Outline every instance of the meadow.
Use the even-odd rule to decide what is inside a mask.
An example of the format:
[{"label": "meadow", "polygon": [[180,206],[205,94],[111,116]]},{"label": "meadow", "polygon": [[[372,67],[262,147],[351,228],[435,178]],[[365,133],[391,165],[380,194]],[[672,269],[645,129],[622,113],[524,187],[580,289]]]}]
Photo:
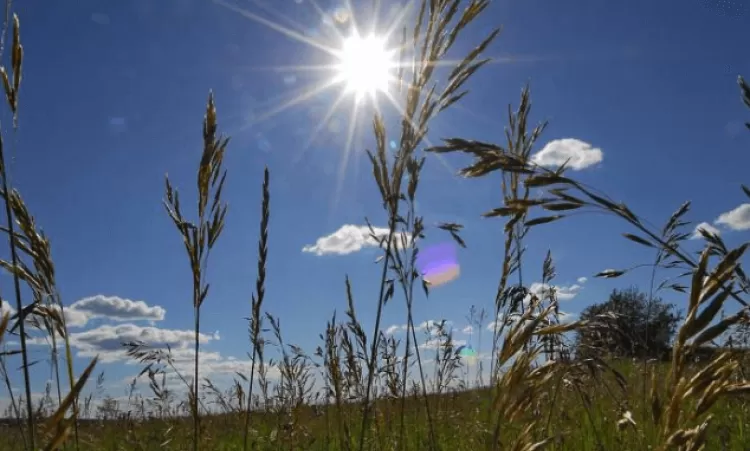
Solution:
[{"label": "meadow", "polygon": [[[382,218],[390,231],[385,235],[372,234],[383,252],[378,264],[379,290],[369,299],[354,299],[349,279],[341,288],[348,308],[320,327],[319,343],[310,350],[285,341],[280,319],[266,311],[266,264],[275,238],[269,225],[273,209],[273,169],[262,172],[256,282],[246,310],[236,316],[248,316],[248,352],[254,364],[249,374],[236,374],[232,386],[219,386],[200,376],[200,312],[213,308],[206,269],[227,220],[231,220],[222,190],[226,178],[236,176],[223,167],[225,151],[231,151],[231,141],[219,133],[218,99],[209,94],[203,119],[201,152],[196,171],[197,198],[185,199],[167,177],[163,194],[165,211],[184,247],[192,285],[195,340],[190,373],[180,371],[171,349],[149,347],[137,342],[122,343],[149,385],[150,393],[115,399],[97,391],[97,357],[80,373],[75,375],[62,298],[57,290],[50,238],[43,234],[20,193],[11,184],[3,145],[15,131],[4,131],[0,143],[0,177],[10,258],[0,263],[13,277],[13,285],[4,290],[17,314],[2,314],[0,340],[20,342],[0,353],[0,372],[12,404],[0,430],[0,448],[11,450],[51,449],[84,450],[272,450],[420,450],[477,449],[525,451],[544,450],[750,450],[750,411],[747,355],[726,351],[704,359],[695,359],[696,349],[716,342],[734,328],[748,322],[747,302],[750,284],[740,264],[749,243],[729,249],[718,235],[702,230],[705,246],[697,258],[681,246],[690,235],[687,202],[678,208],[661,228],[653,228],[628,206],[569,176],[565,164],[552,170],[535,164],[530,157],[547,124],[531,125],[531,88],[524,87],[517,105],[509,106],[503,142],[491,143],[456,137],[427,148],[425,142],[431,120],[466,96],[471,76],[489,62],[481,55],[500,34],[496,29],[457,62],[441,85],[434,84],[433,73],[452,46],[486,9],[490,0],[422,0],[413,25],[402,33],[398,92],[404,103],[400,129],[387,133],[398,138],[395,153],[389,150],[383,118],[376,114],[371,124],[377,147],[369,154],[373,186],[382,201]],[[542,262],[526,261],[522,246],[538,227],[554,227],[554,223],[583,210],[615,216],[633,231],[624,235],[634,245],[654,249],[653,271],[677,271],[680,283],[664,287],[682,293],[687,308],[675,334],[667,361],[575,356],[568,338],[580,330],[600,328],[606,317],[565,321],[554,289],[539,296],[524,285],[520,270],[533,265],[543,267],[543,282],[552,285],[556,272],[551,254]],[[425,352],[413,316],[413,304],[428,296],[431,288],[415,264],[424,235],[443,233],[464,247],[460,224],[446,223],[429,229],[416,212],[422,167],[442,153],[462,153],[468,161],[461,177],[496,179],[501,206],[482,214],[496,222],[505,244],[496,257],[503,263],[490,316],[501,319],[485,349],[467,368],[449,329],[437,323],[428,335],[440,345]],[[19,17],[8,18],[10,66],[0,70],[8,110],[17,119],[24,55]],[[49,337],[54,384],[41,401],[32,398],[27,330]],[[403,343],[382,331],[382,310],[401,308],[407,328]],[[357,313],[358,304],[374,301],[377,308],[373,330],[367,330]],[[23,378],[22,395],[14,397],[9,375],[18,360]],[[750,87],[740,78],[740,97],[750,108]],[[735,314],[718,315],[731,302],[743,305]],[[609,269],[597,277],[615,279],[627,271]],[[243,175],[256,168],[239,168]]]}]

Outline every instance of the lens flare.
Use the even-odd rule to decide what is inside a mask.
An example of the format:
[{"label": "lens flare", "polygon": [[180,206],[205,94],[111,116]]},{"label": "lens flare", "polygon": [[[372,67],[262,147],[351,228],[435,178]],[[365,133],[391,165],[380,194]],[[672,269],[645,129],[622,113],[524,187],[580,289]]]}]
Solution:
[{"label": "lens flare", "polygon": [[417,260],[417,266],[421,271],[424,279],[430,286],[438,286],[446,284],[458,278],[460,272],[460,268],[457,259],[457,254],[455,246],[451,243],[445,243],[438,245],[428,247],[420,251]]}]

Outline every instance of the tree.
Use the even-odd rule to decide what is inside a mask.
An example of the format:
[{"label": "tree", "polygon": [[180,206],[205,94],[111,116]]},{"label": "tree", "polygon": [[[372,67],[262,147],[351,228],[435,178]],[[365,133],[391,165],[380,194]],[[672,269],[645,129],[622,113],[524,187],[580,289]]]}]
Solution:
[{"label": "tree", "polygon": [[652,298],[635,287],[623,290],[613,290],[606,302],[592,305],[583,310],[580,319],[588,321],[588,325],[576,332],[575,350],[576,356],[583,357],[595,355],[602,356],[660,358],[669,351],[671,339],[676,330],[680,317],[674,305],[665,303],[659,298]]}]

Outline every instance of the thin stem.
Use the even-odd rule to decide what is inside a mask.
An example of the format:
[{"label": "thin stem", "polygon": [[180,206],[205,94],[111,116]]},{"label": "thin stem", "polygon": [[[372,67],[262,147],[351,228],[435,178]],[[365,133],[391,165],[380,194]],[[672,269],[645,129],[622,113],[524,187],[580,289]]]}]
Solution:
[{"label": "thin stem", "polygon": [[415,344],[415,355],[417,358],[418,366],[422,388],[422,393],[425,401],[425,405],[431,437],[431,446],[434,450],[435,444],[435,438],[433,421],[426,389],[426,384],[419,348],[416,344],[417,342],[413,319],[409,313],[409,322],[407,326],[410,330]]},{"label": "thin stem", "polygon": [[250,374],[248,392],[246,409],[245,416],[245,425],[243,437],[243,450],[247,450],[249,431],[251,410],[252,394],[253,386],[254,382],[255,368],[255,361],[257,357],[257,346],[255,343],[253,346],[253,351],[251,363],[251,370]]},{"label": "thin stem", "polygon": [[194,410],[193,414],[194,418],[193,433],[194,444],[193,449],[196,451],[199,449],[199,430],[200,426],[199,419],[199,408],[198,404],[199,386],[199,346],[200,324],[200,306],[196,306],[194,310],[195,318],[195,342],[194,347],[195,351],[193,388],[194,392],[194,404],[193,406]]},{"label": "thin stem", "polygon": [[[28,366],[28,354],[25,327],[25,316],[21,299],[20,282],[18,274],[15,270],[13,275],[14,287],[14,292],[16,300],[16,308],[18,313],[18,317],[22,362],[22,368],[24,380],[27,414],[27,425],[29,429],[30,437],[30,445],[32,450],[36,449],[35,438],[35,426],[33,416],[33,412],[31,394],[31,384]],[[5,194],[5,208],[6,220],[9,230],[9,243],[11,254],[11,259],[14,269],[18,266],[19,259],[17,253],[15,238],[15,224],[11,209],[10,192],[3,149],[3,142],[0,136],[0,178],[2,178],[2,189]]]},{"label": "thin stem", "polygon": [[397,207],[398,203],[396,201],[393,213],[389,222],[389,233],[387,241],[386,254],[383,263],[376,316],[374,328],[374,337],[369,358],[368,367],[368,377],[365,395],[363,414],[360,434],[359,447],[360,451],[364,450],[364,445],[370,413],[370,395],[375,373],[374,369],[376,360],[377,347],[380,335],[379,332],[383,306],[384,302],[385,287],[387,282],[387,271],[389,266],[392,248],[393,237],[395,233],[396,225]]},{"label": "thin stem", "polygon": [[26,449],[27,443],[20,412],[17,404],[15,398],[7,370],[5,362],[5,357],[3,356],[0,360],[0,371],[2,371],[3,378],[7,389],[9,394],[10,400],[11,408],[15,415],[17,423],[23,443],[23,448]]}]

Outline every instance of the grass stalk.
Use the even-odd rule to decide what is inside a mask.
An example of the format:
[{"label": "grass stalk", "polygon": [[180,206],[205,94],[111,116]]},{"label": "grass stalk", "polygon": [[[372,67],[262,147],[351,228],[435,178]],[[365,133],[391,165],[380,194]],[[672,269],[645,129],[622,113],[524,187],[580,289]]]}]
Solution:
[{"label": "grass stalk", "polygon": [[262,326],[262,306],[265,295],[265,285],[266,265],[268,249],[268,230],[270,215],[269,171],[266,167],[264,172],[260,230],[257,271],[256,294],[252,297],[250,325],[252,352],[251,367],[248,388],[245,422],[245,427],[243,437],[243,449],[247,451],[252,403],[252,397],[255,373],[256,359],[263,360],[263,352],[260,334]]}]

